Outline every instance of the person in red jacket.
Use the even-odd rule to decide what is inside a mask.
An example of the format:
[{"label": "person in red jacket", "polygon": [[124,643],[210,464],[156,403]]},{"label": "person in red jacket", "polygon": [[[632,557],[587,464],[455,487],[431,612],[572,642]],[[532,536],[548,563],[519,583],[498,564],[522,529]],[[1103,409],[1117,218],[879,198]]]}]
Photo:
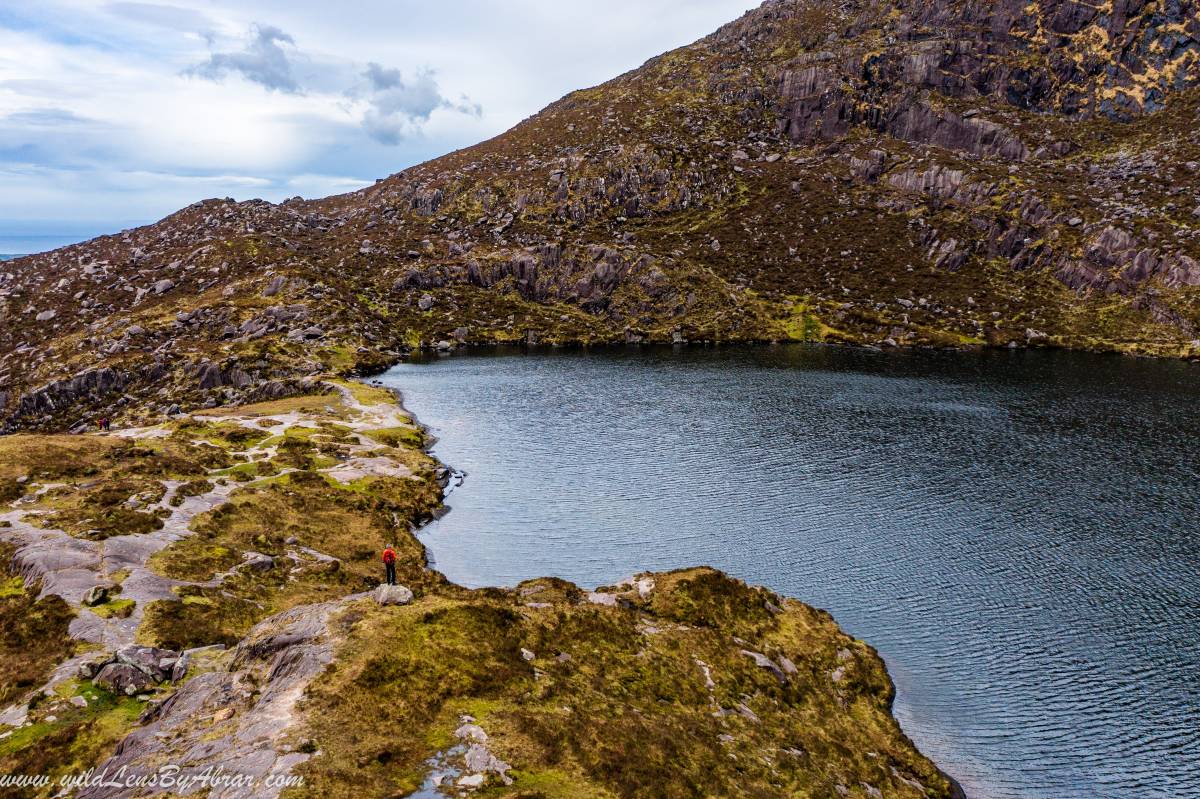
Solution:
[{"label": "person in red jacket", "polygon": [[391,544],[387,544],[385,549],[382,554],[382,558],[385,565],[386,581],[387,585],[393,585],[397,584],[396,575],[396,554]]}]

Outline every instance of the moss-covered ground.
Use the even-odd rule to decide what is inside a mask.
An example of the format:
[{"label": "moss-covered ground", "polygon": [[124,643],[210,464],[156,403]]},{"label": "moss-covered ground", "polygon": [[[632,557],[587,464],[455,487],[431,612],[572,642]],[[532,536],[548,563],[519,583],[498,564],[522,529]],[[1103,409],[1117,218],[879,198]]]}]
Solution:
[{"label": "moss-covered ground", "polygon": [[[301,712],[307,723],[299,732],[319,753],[300,769],[307,783],[291,797],[392,797],[415,791],[427,776],[429,759],[454,746],[454,731],[468,716],[485,731],[490,751],[510,766],[511,786],[490,774],[480,797],[692,797],[869,796],[867,785],[888,797],[949,796],[947,780],[913,748],[890,715],[892,686],[876,653],[842,633],[828,615],[704,568],[640,578],[643,588],[613,588],[614,605],[596,604],[573,586],[554,580],[531,581],[512,591],[435,592],[406,607],[380,609],[367,600],[349,608],[340,622],[349,629],[331,670],[311,687]],[[774,668],[762,667],[748,652],[770,659]]]},{"label": "moss-covered ground", "polygon": [[[0,586],[0,708],[5,707],[44,682],[52,669],[74,652],[77,643],[68,636],[68,626],[75,614],[63,599],[52,594],[38,600],[38,586],[26,587],[22,577],[10,574],[5,568]],[[0,560],[6,566],[12,562],[13,546],[0,543]]]}]

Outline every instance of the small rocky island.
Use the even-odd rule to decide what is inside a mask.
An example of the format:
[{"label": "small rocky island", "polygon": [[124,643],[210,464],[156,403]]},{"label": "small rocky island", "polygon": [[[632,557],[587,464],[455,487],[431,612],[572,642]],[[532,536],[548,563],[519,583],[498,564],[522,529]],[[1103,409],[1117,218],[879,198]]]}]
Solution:
[{"label": "small rocky island", "polygon": [[[0,538],[14,570],[0,599],[6,637],[0,674],[0,772],[11,774],[148,776],[175,767],[182,777],[224,779],[208,796],[394,797],[420,790],[497,797],[727,796],[954,797],[958,787],[914,748],[889,713],[894,692],[882,661],[870,647],[844,634],[828,614],[705,568],[645,575],[592,591],[549,577],[506,588],[466,590],[426,567],[425,551],[411,531],[438,511],[447,471],[424,453],[424,434],[389,391],[332,379],[313,383],[308,394],[248,405],[206,409],[148,426],[81,435],[18,434],[0,438]],[[75,796],[94,798],[156,796],[155,789],[81,783]],[[389,542],[397,549],[400,586],[379,586],[378,553]],[[28,796],[55,796],[58,784],[25,790]]]}]

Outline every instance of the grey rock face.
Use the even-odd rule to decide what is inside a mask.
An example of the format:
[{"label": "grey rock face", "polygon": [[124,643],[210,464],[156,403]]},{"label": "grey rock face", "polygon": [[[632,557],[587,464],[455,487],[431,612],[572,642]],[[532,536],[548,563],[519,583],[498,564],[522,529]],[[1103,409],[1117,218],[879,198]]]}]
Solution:
[{"label": "grey rock face", "polygon": [[212,389],[227,386],[238,388],[244,388],[252,385],[253,381],[249,374],[235,366],[223,369],[217,364],[210,362],[206,362],[200,365],[196,373],[200,388],[205,389]]},{"label": "grey rock face", "polygon": [[[212,799],[275,799],[283,789],[267,785],[265,777],[288,773],[311,755],[284,750],[294,711],[309,682],[326,668],[332,658],[333,639],[328,623],[333,612],[344,606],[343,601],[298,607],[271,618],[254,627],[234,653],[229,669],[204,673],[192,678],[158,707],[119,744],[114,755],[96,768],[112,773],[124,765],[131,771],[152,771],[160,762],[178,764],[184,776],[202,774],[207,767],[221,766],[225,773],[247,775],[255,781],[255,788],[215,789],[203,794]],[[131,799],[140,794],[140,789],[91,786],[79,791],[78,799]],[[251,684],[261,686],[259,693],[246,690]],[[214,719],[220,719],[220,727],[214,727]]]},{"label": "grey rock face", "polygon": [[115,658],[118,663],[129,665],[141,671],[154,682],[161,682],[170,678],[173,668],[179,657],[179,653],[174,651],[134,645],[121,648],[115,654]]},{"label": "grey rock face", "polygon": [[68,408],[86,398],[98,398],[124,389],[129,381],[129,376],[112,368],[101,368],[83,372],[71,378],[55,381],[22,396],[19,401],[16,416],[30,416],[49,413]]}]

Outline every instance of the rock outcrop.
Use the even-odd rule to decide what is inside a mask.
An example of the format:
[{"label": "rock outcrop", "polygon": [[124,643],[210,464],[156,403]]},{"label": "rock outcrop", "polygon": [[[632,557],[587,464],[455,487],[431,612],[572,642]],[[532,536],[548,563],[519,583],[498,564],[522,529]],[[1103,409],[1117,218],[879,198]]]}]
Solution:
[{"label": "rock outcrop", "polygon": [[[199,779],[205,774],[222,773],[236,779],[238,784],[214,786],[207,796],[274,799],[285,786],[270,784],[269,776],[285,775],[311,755],[295,751],[286,743],[297,705],[308,683],[330,663],[334,637],[329,628],[330,616],[343,605],[336,602],[301,607],[271,619],[254,628],[233,653],[227,670],[210,671],[195,677],[144,716],[142,725],[121,742],[114,755],[96,768],[101,773],[155,774],[164,762],[179,770],[171,772],[176,779]],[[83,788],[77,795],[81,799],[117,799],[142,795],[136,786],[127,789],[99,786]],[[146,672],[133,666],[105,666],[124,675],[131,669],[146,677]],[[142,654],[129,659],[145,662]],[[164,665],[170,657],[157,661]]]}]

